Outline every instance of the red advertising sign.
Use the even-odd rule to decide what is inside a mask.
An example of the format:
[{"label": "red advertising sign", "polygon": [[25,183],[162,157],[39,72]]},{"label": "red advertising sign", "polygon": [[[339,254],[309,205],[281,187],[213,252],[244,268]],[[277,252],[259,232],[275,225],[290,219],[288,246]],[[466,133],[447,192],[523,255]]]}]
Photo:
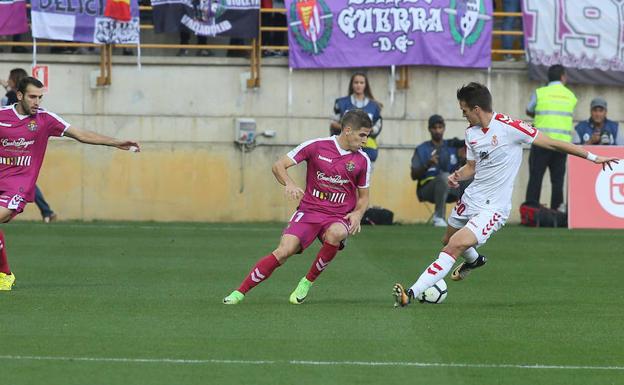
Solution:
[{"label": "red advertising sign", "polygon": [[49,89],[49,80],[48,73],[49,75],[48,66],[46,65],[37,65],[33,67],[32,68],[32,76],[36,78],[43,83],[44,87],[44,91],[47,92]]},{"label": "red advertising sign", "polygon": [[588,150],[597,155],[616,157],[623,159],[610,170],[603,171],[601,166],[580,158],[569,156],[568,193],[568,222],[570,228],[611,228],[624,229],[624,147],[618,146],[583,146]]}]

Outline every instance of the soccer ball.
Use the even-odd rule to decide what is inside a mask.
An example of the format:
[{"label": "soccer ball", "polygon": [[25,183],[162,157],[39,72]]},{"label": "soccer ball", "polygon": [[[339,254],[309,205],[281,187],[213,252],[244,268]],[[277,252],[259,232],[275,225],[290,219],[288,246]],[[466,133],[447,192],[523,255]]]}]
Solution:
[{"label": "soccer ball", "polygon": [[438,304],[443,302],[446,298],[448,293],[447,286],[446,282],[442,279],[432,286],[427,289],[422,293],[418,297],[419,302],[424,303]]}]

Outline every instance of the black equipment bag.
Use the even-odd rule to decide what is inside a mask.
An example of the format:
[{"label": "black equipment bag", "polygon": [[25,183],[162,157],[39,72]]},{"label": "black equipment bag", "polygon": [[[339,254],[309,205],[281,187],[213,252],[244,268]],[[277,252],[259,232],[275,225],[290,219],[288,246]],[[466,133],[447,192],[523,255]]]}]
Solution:
[{"label": "black equipment bag", "polygon": [[372,207],[367,210],[362,218],[361,223],[363,225],[393,225],[393,217],[394,215],[392,211],[379,207]]}]

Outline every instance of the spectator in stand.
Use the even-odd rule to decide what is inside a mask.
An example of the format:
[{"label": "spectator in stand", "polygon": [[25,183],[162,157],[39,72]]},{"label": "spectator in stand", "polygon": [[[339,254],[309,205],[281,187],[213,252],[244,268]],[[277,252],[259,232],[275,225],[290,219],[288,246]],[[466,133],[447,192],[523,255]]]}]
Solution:
[{"label": "spectator in stand", "polygon": [[374,98],[367,76],[361,72],[357,72],[352,75],[349,84],[348,96],[336,99],[334,106],[334,115],[330,125],[330,135],[339,135],[341,131],[340,121],[347,111],[355,109],[362,109],[368,114],[373,124],[373,127],[366,143],[362,149],[369,157],[371,162],[375,162],[378,156],[378,146],[376,140],[382,129],[382,123],[381,110],[383,105]]},{"label": "spectator in stand", "polygon": [[[577,99],[572,91],[566,87],[567,79],[564,66],[556,64],[548,68],[548,85],[537,89],[532,95],[531,99],[527,106],[526,114],[534,118],[534,125],[542,134],[554,139],[570,143],[572,139],[573,127],[573,113],[576,105]],[[563,188],[566,166],[567,155],[564,153],[536,146],[531,146],[529,161],[529,180],[527,188],[525,203],[532,206],[539,206],[543,178],[546,168],[549,169],[552,186],[551,209],[565,211],[563,203]]]},{"label": "spectator in stand", "polygon": [[607,101],[601,97],[595,97],[590,104],[590,119],[579,122],[575,127],[573,143],[577,144],[592,145],[624,145],[624,134],[619,132],[618,122],[607,119]]},{"label": "spectator in stand", "polygon": [[[287,46],[286,36],[287,32],[275,31],[262,32],[262,45],[267,46]],[[261,13],[261,22],[263,27],[286,27],[287,25],[286,15],[281,13]],[[261,0],[261,8],[266,9],[281,8],[285,8],[285,4],[283,0]],[[287,56],[287,51],[270,49],[262,52],[263,57],[276,56]]]},{"label": "spectator in stand", "polygon": [[[513,16],[508,16],[503,18],[502,29],[504,31],[513,31],[518,30],[517,26],[521,25],[521,17]],[[521,12],[521,0],[503,0],[503,12]],[[502,48],[508,50],[514,49],[514,42],[518,40],[518,36],[510,35],[502,35]],[[504,54],[504,61],[514,61],[516,60],[514,56],[510,54]],[[523,42],[520,38],[520,45],[523,49]]]},{"label": "spectator in stand", "polygon": [[429,117],[428,128],[431,139],[422,143],[415,149],[411,164],[411,179],[417,181],[417,196],[419,201],[435,203],[435,210],[432,222],[435,227],[446,227],[446,203],[457,201],[460,196],[460,189],[451,189],[447,183],[449,175],[459,168],[465,161],[465,150],[464,141],[455,138],[448,140],[443,139],[445,124],[443,117],[437,114]]}]

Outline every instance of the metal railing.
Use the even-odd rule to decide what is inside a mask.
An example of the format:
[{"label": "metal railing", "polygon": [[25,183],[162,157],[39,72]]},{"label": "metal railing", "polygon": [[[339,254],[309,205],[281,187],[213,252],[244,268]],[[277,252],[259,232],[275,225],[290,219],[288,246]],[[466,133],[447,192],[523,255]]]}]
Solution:
[{"label": "metal railing", "polygon": [[[262,39],[263,32],[270,32],[285,33],[287,41],[288,26],[262,26],[262,15],[274,13],[286,14],[287,8],[274,8],[268,9],[262,8],[259,13],[259,31],[258,38],[252,39],[250,44],[176,44],[154,43],[139,43],[140,49],[170,49],[179,50],[183,49],[202,50],[220,50],[249,52],[251,78],[247,82],[247,87],[260,87],[260,72],[263,52],[268,50],[273,51],[288,52],[288,45],[264,45]],[[43,41],[37,40],[36,47],[100,47],[100,61],[101,75],[98,79],[98,85],[110,85],[112,81],[112,47],[129,48],[136,48],[135,44],[105,44],[64,42],[52,41]],[[408,67],[402,66],[397,68],[397,89],[403,89],[408,88]],[[494,55],[522,55],[525,51],[521,49],[501,49],[493,47],[490,52]],[[523,32],[518,30],[493,30],[493,36],[523,36]],[[33,47],[33,42],[9,41],[0,41],[0,47],[7,46]],[[522,17],[522,12],[494,12],[492,16],[496,18],[507,17]],[[140,24],[139,29],[144,30],[154,30],[154,24]],[[152,11],[152,6],[140,6],[139,11]]]}]

